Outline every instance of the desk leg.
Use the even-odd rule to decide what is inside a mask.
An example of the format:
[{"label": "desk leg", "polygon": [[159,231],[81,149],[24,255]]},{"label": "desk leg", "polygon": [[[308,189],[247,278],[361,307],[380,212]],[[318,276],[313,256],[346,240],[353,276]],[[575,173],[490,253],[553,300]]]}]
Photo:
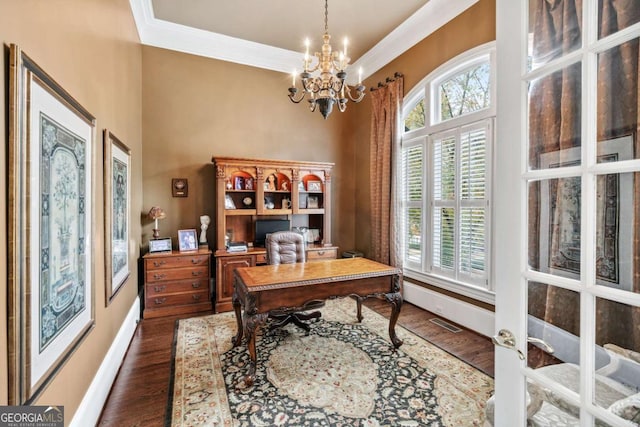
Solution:
[{"label": "desk leg", "polygon": [[257,361],[256,342],[256,329],[266,321],[268,317],[268,313],[257,314],[251,315],[247,315],[245,310],[245,317],[244,322],[246,330],[247,345],[250,357],[249,373],[245,378],[245,383],[249,386],[254,383],[255,379]]},{"label": "desk leg", "polygon": [[243,325],[241,313],[241,304],[238,297],[234,291],[232,302],[235,313],[237,324],[237,334],[232,338],[233,347],[240,345],[242,340],[243,334]]},{"label": "desk leg", "polygon": [[395,348],[400,347],[403,343],[403,341],[397,337],[395,330],[395,326],[400,314],[401,307],[403,303],[403,298],[401,292],[396,292],[394,293],[386,294],[386,298],[388,302],[392,305],[392,310],[389,321],[389,335],[392,342]]}]

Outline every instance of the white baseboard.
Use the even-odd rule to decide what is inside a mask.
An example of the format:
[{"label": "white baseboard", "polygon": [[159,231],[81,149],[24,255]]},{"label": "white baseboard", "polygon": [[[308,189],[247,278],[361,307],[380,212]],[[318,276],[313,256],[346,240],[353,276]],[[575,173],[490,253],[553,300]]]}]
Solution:
[{"label": "white baseboard", "polygon": [[136,328],[140,315],[140,299],[136,298],[105,357],[71,422],[69,427],[81,427],[93,425],[97,425],[103,407],[106,401],[112,385],[116,377]]},{"label": "white baseboard", "polygon": [[494,313],[490,311],[465,302],[405,281],[403,284],[403,294],[404,300],[415,305],[474,331],[488,337],[495,335],[495,329],[494,325],[495,319]]}]

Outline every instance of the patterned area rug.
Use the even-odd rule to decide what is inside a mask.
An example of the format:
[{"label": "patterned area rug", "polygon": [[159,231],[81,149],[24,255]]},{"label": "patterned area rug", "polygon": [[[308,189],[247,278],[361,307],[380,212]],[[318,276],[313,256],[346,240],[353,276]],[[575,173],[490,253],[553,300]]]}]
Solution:
[{"label": "patterned area rug", "polygon": [[180,320],[176,330],[173,381],[166,424],[174,426],[394,426],[481,426],[484,421],[484,407],[493,390],[493,382],[491,378],[399,326],[395,329],[404,343],[396,352],[388,339],[388,319],[363,306],[364,321],[360,324],[356,319],[356,303],[350,299],[327,301],[320,321],[313,323],[309,337],[293,326],[273,331],[264,330],[257,338],[258,366],[254,386],[247,387],[242,380],[247,373],[249,357],[245,344],[232,349],[231,340],[236,331],[235,314],[226,313]]}]

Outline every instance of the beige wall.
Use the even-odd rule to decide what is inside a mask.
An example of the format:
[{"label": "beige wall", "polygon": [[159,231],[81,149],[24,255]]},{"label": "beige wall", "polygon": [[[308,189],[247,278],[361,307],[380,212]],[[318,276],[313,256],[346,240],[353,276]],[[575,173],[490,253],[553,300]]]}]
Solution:
[{"label": "beige wall", "polygon": [[[480,0],[480,1],[446,25],[426,38],[366,80],[365,84],[372,87],[399,72],[404,75],[404,90],[405,94],[437,67],[460,54],[476,46],[495,40],[495,0]],[[354,129],[349,138],[355,142],[356,159],[355,163],[357,187],[356,194],[357,217],[355,233],[357,248],[367,254],[370,250],[370,205],[369,177],[370,163],[369,159],[370,119],[370,97],[366,97],[363,108],[357,109],[351,124],[355,124]]]},{"label": "beige wall", "polygon": [[[332,162],[336,163],[333,180],[334,198],[333,242],[342,248],[354,246],[354,228],[355,204],[352,196],[355,183],[353,179],[354,143],[343,134],[341,129],[348,125],[351,104],[345,114],[335,110],[325,121],[318,111],[310,113],[306,100],[299,104],[292,104],[287,97],[290,75],[151,47],[143,47],[143,175],[144,199],[142,217],[155,205],[162,207],[168,216],[159,223],[161,237],[172,237],[175,245],[178,229],[199,228],[199,215],[206,214],[214,218],[215,208],[213,156],[222,156]],[[171,191],[171,178],[188,178],[189,193],[187,198],[172,198]],[[147,243],[152,234],[152,222],[143,218],[143,243]],[[207,239],[213,245],[215,229],[210,226]]]},{"label": "beige wall", "polygon": [[[111,305],[105,307],[103,207],[102,129],[107,128],[130,147],[132,154],[132,212],[140,212],[142,203],[141,60],[141,49],[128,0],[60,0],[54,1],[28,0],[0,0],[0,38],[4,45],[4,53],[0,60],[3,82],[0,86],[0,134],[7,135],[7,112],[5,102],[8,96],[7,51],[9,43],[16,44],[75,98],[97,119],[95,146],[96,163],[96,192],[94,202],[96,230],[93,243],[94,255],[95,327],[35,403],[40,404],[65,405],[66,423],[70,421],[121,325],[137,294],[137,282],[136,253],[131,258],[132,274]],[[6,205],[3,201],[0,211],[0,275],[4,280],[0,281],[0,370],[0,406],[8,403],[7,349],[7,264]],[[2,144],[0,150],[0,198],[5,202],[8,198],[5,166],[7,162],[7,144]],[[131,229],[134,247],[140,243],[140,221],[134,215]]]}]

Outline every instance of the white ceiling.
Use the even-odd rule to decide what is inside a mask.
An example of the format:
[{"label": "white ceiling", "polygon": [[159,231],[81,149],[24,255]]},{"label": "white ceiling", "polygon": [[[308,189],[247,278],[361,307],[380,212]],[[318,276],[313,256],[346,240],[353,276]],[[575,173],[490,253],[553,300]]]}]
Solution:
[{"label": "white ceiling", "polygon": [[[305,37],[310,39],[312,52],[319,51],[324,30],[324,0],[319,0],[130,0],[139,35],[143,44],[289,73],[295,68],[301,68]],[[479,0],[328,0],[328,24],[333,49],[342,49],[344,37],[348,38],[348,54],[351,58],[351,67],[362,67],[366,78]]]}]

